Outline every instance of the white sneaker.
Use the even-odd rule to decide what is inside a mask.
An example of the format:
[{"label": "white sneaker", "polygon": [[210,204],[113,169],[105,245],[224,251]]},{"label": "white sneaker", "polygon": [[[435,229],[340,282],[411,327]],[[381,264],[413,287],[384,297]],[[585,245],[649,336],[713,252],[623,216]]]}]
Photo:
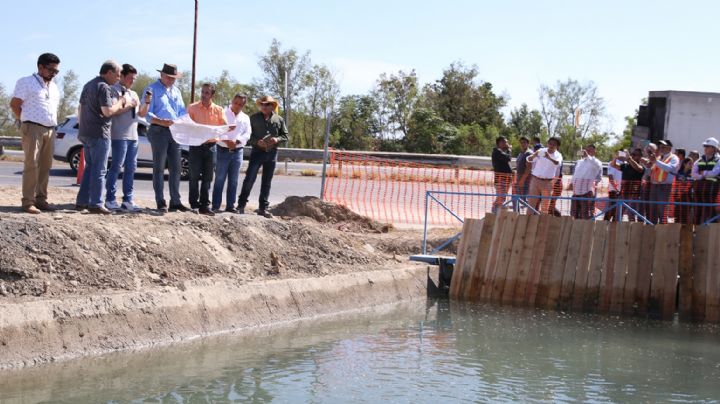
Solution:
[{"label": "white sneaker", "polygon": [[121,206],[122,209],[127,211],[130,212],[137,212],[142,211],[142,208],[134,204],[134,202],[123,202]]},{"label": "white sneaker", "polygon": [[116,210],[120,209],[120,207],[115,200],[111,200],[113,201],[106,201],[105,203],[105,207],[110,210]]}]

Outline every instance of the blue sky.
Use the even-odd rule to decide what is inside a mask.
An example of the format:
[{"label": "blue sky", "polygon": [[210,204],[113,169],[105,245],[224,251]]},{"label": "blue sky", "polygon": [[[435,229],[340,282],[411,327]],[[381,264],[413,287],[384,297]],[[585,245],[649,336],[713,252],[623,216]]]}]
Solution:
[{"label": "blue sky", "polygon": [[[415,69],[422,83],[434,81],[451,62],[457,60],[478,66],[481,79],[492,83],[497,92],[509,95],[511,108],[524,103],[537,108],[539,85],[569,78],[595,81],[608,107],[607,129],[619,132],[624,127],[623,116],[631,114],[649,90],[678,90],[720,92],[719,24],[720,2],[710,1],[455,1],[435,2],[400,0],[332,1],[238,1],[200,0],[197,77],[217,76],[225,68],[242,83],[261,75],[256,60],[276,37],[284,46],[311,51],[312,62],[326,64],[337,73],[344,94],[368,92],[379,73]],[[40,0],[33,2],[5,1],[0,31],[4,40],[0,80],[10,92],[17,78],[33,72],[38,54],[48,50],[55,53],[62,59],[61,70],[74,69],[83,83],[96,75],[101,63],[108,58],[131,63],[140,69],[151,73],[165,62],[176,63],[182,71],[191,69],[193,0],[57,1]]]}]

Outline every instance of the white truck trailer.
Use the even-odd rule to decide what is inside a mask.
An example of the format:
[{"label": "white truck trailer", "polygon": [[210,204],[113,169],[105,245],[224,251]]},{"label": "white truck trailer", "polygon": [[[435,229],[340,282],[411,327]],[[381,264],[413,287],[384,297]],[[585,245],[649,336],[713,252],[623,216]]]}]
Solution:
[{"label": "white truck trailer", "polygon": [[647,105],[641,106],[638,111],[637,124],[633,129],[633,144],[643,144],[649,142],[656,142],[662,139],[669,139],[673,144],[675,148],[683,148],[689,151],[698,149],[702,155],[702,144],[705,139],[712,136],[720,139],[720,93],[677,91],[650,91]]}]

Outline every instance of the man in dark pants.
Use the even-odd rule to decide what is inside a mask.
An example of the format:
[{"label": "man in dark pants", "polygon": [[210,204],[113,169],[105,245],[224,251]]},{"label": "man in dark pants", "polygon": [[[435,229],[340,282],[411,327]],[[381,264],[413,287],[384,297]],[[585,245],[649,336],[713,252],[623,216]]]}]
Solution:
[{"label": "man in dark pants", "polygon": [[[181,158],[180,145],[173,139],[169,128],[175,120],[186,113],[185,107],[181,92],[175,84],[176,79],[182,76],[175,65],[165,64],[160,72],[160,79],[148,86],[143,92],[141,98],[149,100],[147,110],[147,119],[151,124],[147,134],[147,138],[151,145],[153,157],[153,187],[158,211],[167,212],[168,208],[164,195],[164,175],[166,164],[169,172],[168,182],[170,194],[170,203],[169,210],[185,212],[189,210],[186,206],[182,205],[179,191],[181,172]],[[140,113],[141,118],[146,115]]]},{"label": "man in dark pants", "polygon": [[272,215],[267,210],[269,206],[269,195],[277,158],[277,146],[288,142],[288,131],[284,121],[279,115],[275,113],[278,103],[271,96],[264,96],[255,102],[261,110],[250,117],[251,135],[247,144],[252,147],[249,163],[243,183],[241,193],[238,199],[238,213],[243,213],[260,167],[263,169],[259,202],[258,214],[271,219]]},{"label": "man in dark pants", "polygon": [[512,150],[507,140],[503,135],[496,139],[496,146],[492,152],[492,163],[494,174],[494,181],[496,196],[492,206],[492,212],[495,213],[503,206],[507,198],[506,196],[513,181],[513,173],[510,164],[512,157]]},{"label": "man in dark pants", "polygon": [[[211,186],[216,162],[216,139],[211,139],[198,146],[190,146],[189,155],[190,170],[189,193],[189,202],[192,210],[204,215],[215,216],[210,207],[209,191]],[[215,92],[215,86],[211,84],[203,84],[201,91],[201,101],[191,104],[188,108],[188,113],[193,121],[200,124],[217,126],[226,125],[225,113],[222,107],[212,102]],[[197,188],[200,182],[200,189]]]}]

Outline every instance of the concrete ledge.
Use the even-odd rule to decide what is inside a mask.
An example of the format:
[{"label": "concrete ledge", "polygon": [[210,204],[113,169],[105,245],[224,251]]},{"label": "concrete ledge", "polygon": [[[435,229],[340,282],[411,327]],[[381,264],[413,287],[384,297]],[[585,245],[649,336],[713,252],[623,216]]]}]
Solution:
[{"label": "concrete ledge", "polygon": [[232,280],[195,283],[180,289],[168,288],[128,293],[119,293],[62,299],[0,304],[0,369],[23,367],[81,356],[101,354],[118,350],[143,348],[249,328],[303,319],[366,307],[371,307],[426,296],[426,266],[412,265],[390,270],[361,272],[324,277],[267,281],[235,286]]}]

